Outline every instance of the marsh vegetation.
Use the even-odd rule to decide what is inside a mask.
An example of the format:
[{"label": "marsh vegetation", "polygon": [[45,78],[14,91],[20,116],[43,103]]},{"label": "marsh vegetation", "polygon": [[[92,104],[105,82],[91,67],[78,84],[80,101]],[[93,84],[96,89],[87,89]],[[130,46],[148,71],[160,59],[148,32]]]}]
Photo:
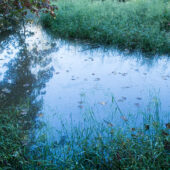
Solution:
[{"label": "marsh vegetation", "polygon": [[170,53],[170,47],[169,37],[170,39],[169,27],[170,11],[169,13],[170,4],[168,1],[158,0],[138,0],[136,1],[132,0],[124,2],[125,3],[111,0],[100,1],[82,0],[60,0],[57,2],[53,0],[53,3],[58,5],[59,9],[56,13],[56,17],[54,18],[50,17],[50,15],[44,15],[41,19],[43,25],[47,28],[52,31],[54,35],[61,37],[68,38],[75,38],[84,40],[89,41],[92,43],[105,44],[109,44],[117,46],[121,48],[127,48],[131,50],[137,49],[145,52],[160,53]]},{"label": "marsh vegetation", "polygon": [[[43,27],[26,19],[19,28],[11,31],[0,34],[0,169],[128,169],[169,169],[170,140],[169,136],[170,122],[169,118],[170,106],[168,102],[170,95],[170,82],[169,35],[169,2],[160,0],[145,0],[120,2],[108,0],[103,1],[95,0],[61,0],[51,2],[60,8],[54,14],[41,14],[40,23]],[[148,52],[151,55],[144,55],[138,51]],[[112,46],[102,46],[108,44]],[[28,9],[24,8],[22,12]],[[137,51],[132,53],[133,49]]]}]

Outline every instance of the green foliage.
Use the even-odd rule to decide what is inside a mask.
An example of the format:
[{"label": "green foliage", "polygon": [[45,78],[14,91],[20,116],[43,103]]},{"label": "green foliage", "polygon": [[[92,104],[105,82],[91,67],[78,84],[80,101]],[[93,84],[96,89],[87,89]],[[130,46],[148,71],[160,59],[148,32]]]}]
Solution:
[{"label": "green foliage", "polygon": [[21,20],[24,19],[28,12],[28,11],[36,14],[37,15],[38,15],[40,11],[42,12],[48,13],[52,16],[54,17],[55,16],[54,11],[58,7],[51,5],[49,0],[38,0],[40,1],[34,0],[0,0],[0,29],[4,29],[11,25],[20,23]]},{"label": "green foliage", "polygon": [[170,152],[170,143],[169,132],[170,124],[163,125],[159,122],[155,121],[155,118],[148,115],[144,116],[145,122],[142,127],[134,127],[129,121],[122,117],[122,128],[117,127],[112,122],[106,121],[98,123],[93,115],[88,115],[84,120],[80,126],[73,126],[70,122],[67,126],[67,122],[63,122],[63,129],[58,133],[62,135],[59,141],[48,142],[48,135],[52,135],[44,128],[39,131],[39,136],[35,140],[35,144],[33,140],[30,147],[29,146],[30,139],[28,138],[29,130],[28,123],[29,117],[28,110],[26,106],[1,109],[0,114],[0,168],[5,169],[168,169],[170,160],[169,156]]},{"label": "green foliage", "polygon": [[18,121],[19,113],[16,109],[11,109],[13,108],[5,110],[0,110],[0,167],[4,169],[7,168],[7,169],[14,168],[21,168],[23,165],[25,161],[24,157],[23,156],[23,148],[21,142],[21,137],[24,135],[20,132],[22,132],[20,128],[21,128]]},{"label": "green foliage", "polygon": [[169,163],[170,142],[168,134],[168,127],[162,126],[157,122],[153,121],[148,124],[144,124],[143,128],[124,125],[123,129],[116,127],[111,123],[106,121],[105,123],[98,123],[94,119],[89,126],[89,122],[83,123],[85,125],[84,128],[76,127],[69,127],[72,129],[70,134],[67,130],[60,133],[62,134],[66,134],[65,138],[65,142],[55,142],[50,145],[43,137],[48,136],[48,132],[42,136],[37,139],[37,147],[29,153],[33,161],[31,165],[30,169],[36,168],[41,169],[85,169],[168,169]]},{"label": "green foliage", "polygon": [[130,50],[137,49],[141,50],[145,52],[150,52],[154,53],[158,52],[163,53],[170,53],[170,34],[169,30],[170,12],[170,3],[162,0],[149,0],[128,1],[124,3],[110,0],[102,1],[80,0],[61,0],[57,2],[59,9],[56,13],[56,18],[53,18],[48,15],[42,15],[41,21],[43,25],[50,29],[55,35],[66,38],[76,38],[90,41],[93,43],[108,44],[117,45],[122,48],[129,48]]}]

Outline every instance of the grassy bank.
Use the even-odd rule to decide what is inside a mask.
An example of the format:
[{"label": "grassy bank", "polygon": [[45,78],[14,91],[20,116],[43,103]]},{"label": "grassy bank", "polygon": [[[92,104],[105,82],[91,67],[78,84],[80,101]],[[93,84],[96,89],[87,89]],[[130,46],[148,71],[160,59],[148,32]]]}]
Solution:
[{"label": "grassy bank", "polygon": [[123,116],[121,117],[122,121],[121,127],[116,126],[114,122],[105,120],[102,122],[97,122],[94,115],[88,115],[82,123],[76,126],[66,121],[62,121],[62,130],[55,133],[60,136],[57,140],[48,139],[52,134],[50,129],[43,128],[40,134],[35,140],[35,146],[29,150],[29,158],[32,162],[29,168],[32,169],[36,168],[41,169],[107,169],[154,169],[168,169],[170,161],[169,155],[170,153],[170,143],[169,132],[170,124],[168,123],[162,124],[155,120],[154,116],[147,114],[143,117],[144,121],[142,126],[134,126],[135,122],[133,123],[128,118]]},{"label": "grassy bank", "polygon": [[51,133],[45,129],[42,132],[42,134],[35,138],[35,142],[29,148],[27,144],[28,140],[28,133],[30,124],[27,120],[27,110],[25,107],[5,109],[0,111],[0,132],[1,136],[0,153],[0,169],[68,169],[155,169],[168,169],[170,161],[169,155],[170,153],[169,124],[163,124],[156,122],[151,115],[148,120],[147,117],[142,127],[135,127],[130,123],[129,125],[129,120],[122,116],[123,128],[117,127],[112,122],[106,121],[98,123],[92,115],[83,121],[83,126],[74,126],[63,124],[63,130],[59,132],[61,136],[60,140],[49,142],[47,138]]},{"label": "grassy bank", "polygon": [[1,109],[0,112],[0,168],[6,169],[15,168],[21,168],[24,162],[24,158],[22,154],[23,150],[22,148],[21,139],[23,135],[21,130],[21,126],[20,126],[18,121],[19,113],[16,109],[12,108],[8,109]]},{"label": "grassy bank", "polygon": [[169,148],[168,144],[167,135],[165,131],[155,131],[152,134],[150,128],[153,130],[153,126],[147,125],[146,124],[145,129],[135,128],[130,128],[126,131],[113,127],[111,123],[109,123],[106,125],[102,124],[94,125],[88,128],[80,130],[78,127],[73,129],[73,133],[72,133],[66,137],[66,141],[62,143],[58,142],[53,143],[50,145],[46,143],[44,139],[36,140],[41,144],[31,151],[30,155],[33,161],[31,165],[30,169],[37,167],[40,169],[53,169],[51,168],[58,169],[168,169],[170,159],[169,158]]},{"label": "grassy bank", "polygon": [[21,105],[23,106],[13,106],[2,108],[0,110],[0,169],[25,169],[29,163],[28,159],[26,157],[26,152],[25,152],[28,140],[28,136],[32,123],[30,117],[28,113],[28,110],[26,104],[25,106]]},{"label": "grassy bank", "polygon": [[51,17],[47,14],[42,16],[41,19],[43,25],[48,28],[56,35],[60,37],[69,38],[74,38],[78,39],[87,40],[93,43],[105,44],[109,44],[119,46],[120,48],[137,49],[141,50],[145,52],[151,52],[170,53],[170,35],[169,31],[170,11],[170,4],[168,1],[158,0],[137,0],[139,1],[132,0],[125,3],[116,2],[111,0],[102,1],[80,0],[61,0],[57,1],[53,1],[60,8],[56,13],[56,17],[55,19]]}]

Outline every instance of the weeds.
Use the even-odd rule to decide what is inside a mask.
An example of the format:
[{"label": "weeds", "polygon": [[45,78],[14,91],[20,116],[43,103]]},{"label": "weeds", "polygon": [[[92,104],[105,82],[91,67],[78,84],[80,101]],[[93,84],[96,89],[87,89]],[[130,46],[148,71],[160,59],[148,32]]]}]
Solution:
[{"label": "weeds", "polygon": [[138,49],[144,52],[161,53],[170,53],[170,37],[169,28],[170,14],[169,9],[170,5],[168,1],[158,0],[141,0],[135,1],[133,0],[122,3],[115,1],[108,0],[104,1],[78,0],[60,0],[56,3],[59,9],[56,13],[56,18],[54,19],[48,15],[42,15],[41,20],[42,25],[49,29],[56,35],[60,37],[69,38],[80,39],[89,41],[93,43],[106,44],[110,44],[118,46],[121,48],[127,48],[131,50]]},{"label": "weeds", "polygon": [[29,117],[27,106],[22,106],[14,107],[11,106],[7,108],[1,108],[0,111],[0,169],[23,169],[29,163],[25,155],[25,151],[28,139],[28,136],[30,128],[32,124],[32,123],[28,117]]},{"label": "weeds", "polygon": [[158,101],[156,101],[152,108],[156,115],[143,114],[143,126],[135,126],[121,113],[123,123],[121,127],[115,126],[113,121],[105,120],[99,123],[93,114],[87,115],[86,119],[80,124],[76,126],[68,122],[68,126],[65,121],[61,122],[62,126],[62,130],[57,132],[62,136],[56,141],[49,141],[48,136],[52,134],[45,129],[35,139],[34,144],[32,139],[28,139],[34,135],[29,135],[30,127],[31,123],[28,121],[29,115],[28,110],[26,106],[14,107],[7,108],[0,111],[0,168],[5,169],[168,169],[170,160],[169,154],[170,152],[170,144],[169,131],[170,125],[167,121],[166,124],[162,124],[159,119],[159,114]]},{"label": "weeds", "polygon": [[[157,122],[154,116],[148,115],[144,116],[143,126],[137,127],[133,126],[133,124],[129,123],[127,119],[122,119],[123,123],[122,127],[115,126],[113,122],[106,120],[102,122],[97,122],[94,116],[92,114],[89,118],[84,120],[81,125],[73,126],[70,124],[62,123],[63,126],[61,131],[59,132],[61,136],[60,140],[56,141],[49,142],[48,139],[49,131],[45,130],[36,140],[35,146],[30,150],[29,154],[33,163],[30,168],[49,169],[168,169],[169,163],[170,144],[169,133],[169,123],[163,125],[161,122]],[[154,110],[157,111],[156,107]]]}]

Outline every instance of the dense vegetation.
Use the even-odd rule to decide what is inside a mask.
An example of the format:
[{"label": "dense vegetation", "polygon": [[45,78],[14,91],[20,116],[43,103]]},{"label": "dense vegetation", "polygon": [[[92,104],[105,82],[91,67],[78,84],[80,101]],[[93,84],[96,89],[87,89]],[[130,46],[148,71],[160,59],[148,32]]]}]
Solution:
[{"label": "dense vegetation", "polygon": [[52,16],[55,17],[54,10],[58,8],[57,7],[51,5],[49,0],[28,0],[0,0],[0,32],[6,30],[11,26],[13,26],[21,23],[21,20],[24,20],[28,12],[35,13],[37,15],[39,15],[40,10],[42,12],[48,13]]},{"label": "dense vegetation", "polygon": [[24,125],[25,124],[22,116],[21,115],[21,111],[17,110],[14,106],[14,108],[11,107],[11,108],[2,109],[1,107],[0,112],[0,169],[21,169],[25,166],[26,162],[26,160],[24,156],[24,143],[22,143],[24,140],[24,136],[26,135],[26,131],[23,131],[22,129]]},{"label": "dense vegetation", "polygon": [[169,152],[170,146],[168,140],[168,133],[169,124],[163,125],[163,126],[153,120],[144,124],[144,128],[129,126],[128,121],[124,119],[124,127],[122,128],[115,127],[111,122],[106,121],[103,123],[97,123],[94,118],[83,123],[85,128],[75,127],[68,126],[72,129],[70,134],[68,129],[63,127],[61,134],[65,134],[59,141],[51,144],[47,144],[48,132],[42,134],[37,141],[39,144],[36,149],[33,149],[29,154],[33,161],[34,159],[34,164],[31,164],[31,168],[39,166],[40,170],[45,168],[50,169],[99,169],[154,169],[168,169],[170,159],[169,158]]},{"label": "dense vegetation", "polygon": [[[60,37],[69,38],[73,38],[91,41],[93,43],[109,44],[116,45],[123,48],[136,49],[141,50],[145,52],[151,52],[170,53],[170,34],[169,30],[170,14],[170,4],[168,1],[160,0],[134,0],[123,2],[119,2],[111,0],[100,1],[82,0],[59,0],[57,3],[59,9],[56,13],[56,18],[53,18],[48,15],[42,15],[42,24],[48,28],[56,35]],[[56,4],[55,0],[53,3]]]},{"label": "dense vegetation", "polygon": [[[9,62],[10,68],[7,72],[4,79],[0,84],[0,169],[88,169],[168,169],[170,161],[170,141],[169,134],[170,124],[167,122],[163,124],[147,113],[143,125],[139,127],[134,127],[127,118],[121,116],[123,129],[116,126],[111,122],[105,120],[99,123],[93,116],[83,122],[84,127],[74,127],[69,124],[68,129],[65,126],[60,133],[65,135],[60,140],[50,143],[47,138],[49,132],[45,131],[41,135],[34,139],[29,133],[34,124],[36,115],[40,107],[35,101],[37,96],[50,76],[49,71],[45,70],[36,77],[29,69],[31,64],[36,64],[31,62],[31,58],[35,57],[28,53],[24,44],[24,40],[19,42],[24,46],[19,54],[20,58],[16,63]],[[75,38],[84,39],[93,43],[110,44],[118,45],[120,47],[132,49],[139,49],[146,51],[169,53],[170,49],[168,35],[169,37],[169,23],[170,15],[168,2],[159,0],[154,0],[148,1],[144,0],[123,2],[114,2],[110,0],[102,1],[78,0],[60,0],[57,4],[60,10],[56,12],[55,19],[53,13],[53,9],[49,8],[51,14],[42,15],[42,21],[43,25],[48,27],[55,34],[67,38]],[[45,6],[38,5],[46,1],[31,1],[32,5],[25,4],[28,1],[20,1],[12,0],[10,1],[0,0],[0,22],[0,29],[5,28],[14,19],[18,22],[19,18],[22,18],[22,13],[25,17],[27,9],[35,13]],[[18,9],[18,5],[13,2],[21,2],[23,9]],[[153,107],[158,117],[157,107],[156,103]],[[12,80],[14,84],[8,84],[8,79]],[[38,61],[44,66],[39,58],[34,62]],[[25,68],[24,75],[21,68]],[[38,87],[38,92],[33,90]],[[29,97],[30,103],[26,101]],[[24,85],[23,90],[20,85]],[[20,98],[15,96],[20,94]],[[42,81],[42,78],[48,77]],[[35,103],[36,107],[32,107]],[[40,8],[35,9],[36,6]]]},{"label": "dense vegetation", "polygon": [[[29,121],[26,106],[5,109],[0,111],[0,132],[1,136],[0,155],[0,167],[4,169],[11,169],[9,168],[18,169],[129,169],[168,169],[170,160],[169,155],[170,151],[169,134],[170,123],[163,124],[157,121],[154,117],[146,115],[143,127],[138,127],[132,126],[128,119],[122,117],[123,128],[117,127],[111,122],[105,120],[103,123],[98,123],[93,116],[87,117],[83,123],[82,127],[63,124],[63,129],[60,133],[66,136],[61,136],[61,140],[50,142],[48,140],[49,131],[47,131],[43,127],[41,135],[34,139],[34,141],[28,137],[28,132],[29,130],[28,125]],[[30,141],[33,143],[29,146]]]}]

